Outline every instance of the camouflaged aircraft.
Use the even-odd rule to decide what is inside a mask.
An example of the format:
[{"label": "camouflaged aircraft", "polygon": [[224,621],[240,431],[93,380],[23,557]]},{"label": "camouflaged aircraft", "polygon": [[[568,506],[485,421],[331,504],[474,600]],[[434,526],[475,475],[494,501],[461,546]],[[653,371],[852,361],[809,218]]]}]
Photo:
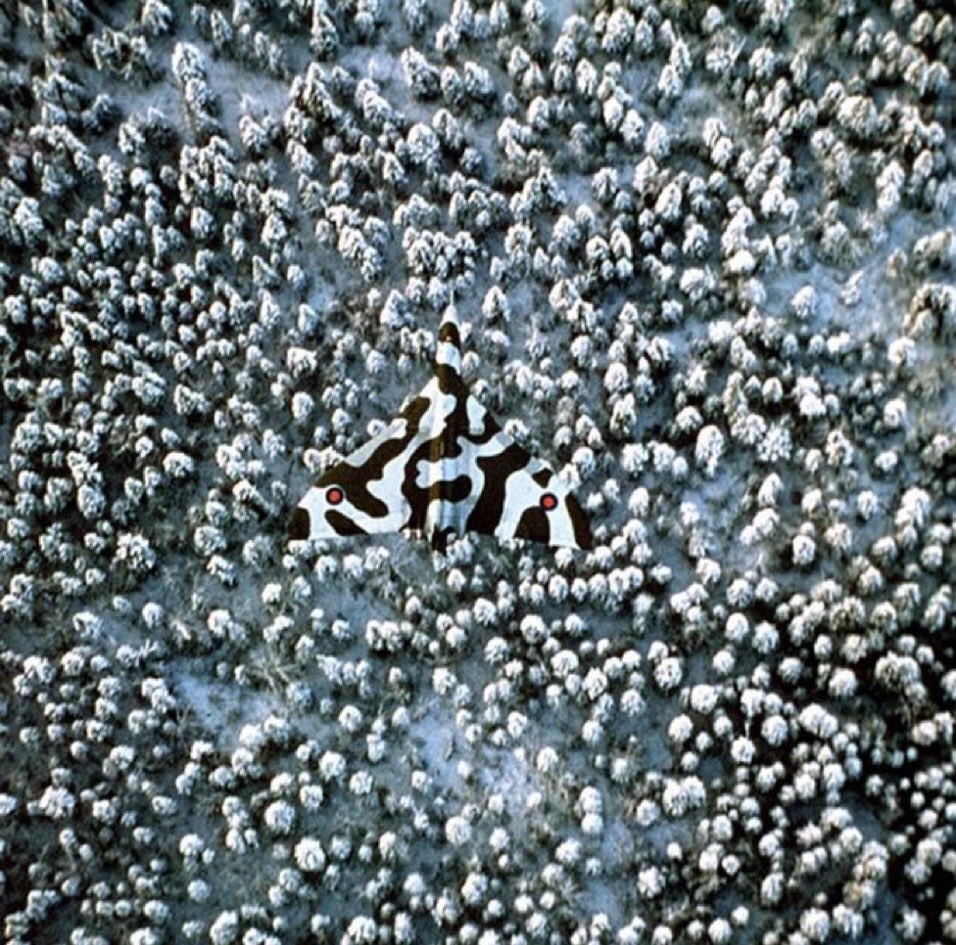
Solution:
[{"label": "camouflaged aircraft", "polygon": [[293,541],[396,532],[426,537],[435,549],[444,550],[451,535],[473,532],[503,538],[527,539],[552,545],[588,549],[592,543],[588,521],[576,497],[551,469],[512,440],[468,390],[461,377],[461,334],[453,305],[446,309],[439,327],[434,375],[418,393],[407,400],[384,430],[324,472],[292,511],[288,534]]}]

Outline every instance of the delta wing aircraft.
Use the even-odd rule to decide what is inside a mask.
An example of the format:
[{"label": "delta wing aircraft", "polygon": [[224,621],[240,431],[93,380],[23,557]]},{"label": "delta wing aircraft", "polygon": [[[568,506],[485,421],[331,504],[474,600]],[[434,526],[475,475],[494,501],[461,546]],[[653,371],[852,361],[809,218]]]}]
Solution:
[{"label": "delta wing aircraft", "polygon": [[453,305],[446,309],[439,327],[434,375],[419,393],[407,400],[384,430],[324,472],[293,511],[289,525],[290,539],[299,540],[397,532],[426,537],[434,547],[443,551],[450,536],[470,532],[542,542],[550,545],[589,549],[591,542],[589,523],[577,499],[551,469],[512,440],[468,390],[461,377],[461,335]]}]

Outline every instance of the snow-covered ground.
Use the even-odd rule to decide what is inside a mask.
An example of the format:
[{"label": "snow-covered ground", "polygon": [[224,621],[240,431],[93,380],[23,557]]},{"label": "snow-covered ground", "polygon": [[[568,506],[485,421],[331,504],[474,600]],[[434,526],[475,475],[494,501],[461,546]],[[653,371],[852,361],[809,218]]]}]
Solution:
[{"label": "snow-covered ground", "polygon": [[[956,942],[953,563],[956,294],[954,22],[944,3],[762,0],[717,6],[646,0],[601,3],[534,0],[242,0],[211,2],[51,0],[0,5],[0,913],[4,943],[268,945],[398,943],[486,945]],[[290,545],[288,513],[316,475],[367,439],[428,378],[440,313],[453,301],[465,332],[465,379],[515,439],[560,470],[588,510],[596,542],[588,553],[466,535],[440,554],[402,535]]]}]

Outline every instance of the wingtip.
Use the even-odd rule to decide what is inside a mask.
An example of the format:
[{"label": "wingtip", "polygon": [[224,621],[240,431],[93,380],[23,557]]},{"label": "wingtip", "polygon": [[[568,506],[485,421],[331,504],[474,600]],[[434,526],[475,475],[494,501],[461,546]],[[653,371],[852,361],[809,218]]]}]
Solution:
[{"label": "wingtip", "polygon": [[581,549],[587,551],[591,550],[593,546],[593,539],[591,531],[590,523],[586,515],[582,513],[582,526],[578,531],[577,538]]},{"label": "wingtip", "polygon": [[567,499],[567,506],[572,525],[575,543],[581,549],[586,551],[592,548],[592,538],[589,520],[576,497],[572,495]]},{"label": "wingtip", "polygon": [[293,511],[290,517],[288,527],[288,536],[290,540],[304,540],[308,539],[311,529],[310,517],[308,511],[301,506],[297,506]]}]

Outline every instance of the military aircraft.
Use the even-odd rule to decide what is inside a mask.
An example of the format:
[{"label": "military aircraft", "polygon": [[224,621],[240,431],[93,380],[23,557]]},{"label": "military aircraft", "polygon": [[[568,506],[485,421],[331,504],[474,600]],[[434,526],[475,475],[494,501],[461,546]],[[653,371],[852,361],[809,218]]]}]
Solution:
[{"label": "military aircraft", "polygon": [[289,537],[294,540],[321,539],[397,532],[426,537],[437,550],[445,550],[449,536],[470,532],[584,549],[592,545],[588,521],[576,497],[549,467],[512,440],[468,390],[461,377],[461,336],[454,305],[446,307],[439,327],[433,376],[417,394],[407,400],[384,430],[324,472],[296,505],[289,522]]}]

